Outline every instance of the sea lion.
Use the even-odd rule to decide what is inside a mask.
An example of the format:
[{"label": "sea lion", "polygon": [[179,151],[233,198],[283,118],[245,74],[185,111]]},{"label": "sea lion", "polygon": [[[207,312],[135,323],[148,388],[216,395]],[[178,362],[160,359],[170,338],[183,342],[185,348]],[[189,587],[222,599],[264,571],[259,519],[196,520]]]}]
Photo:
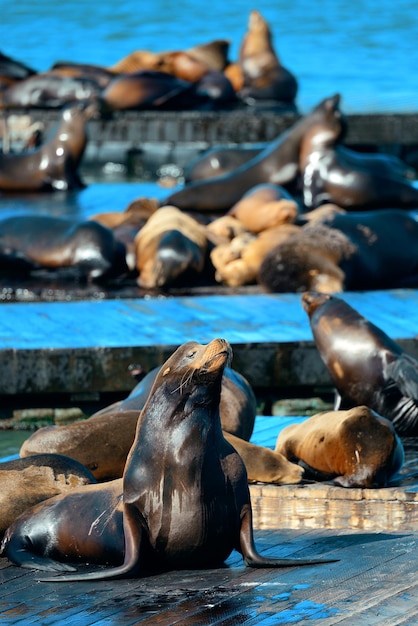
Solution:
[{"label": "sea lion", "polygon": [[165,199],[162,203],[173,205],[183,210],[214,213],[227,211],[239,200],[246,191],[261,183],[271,183],[287,187],[295,181],[299,173],[299,153],[302,137],[311,126],[323,123],[326,127],[333,116],[341,118],[342,114],[339,108],[340,95],[337,94],[322,101],[307,115],[298,120],[295,124],[271,142],[257,155],[233,171],[229,173],[206,180],[199,180],[188,184]]},{"label": "sea lion", "polygon": [[57,62],[52,65],[49,71],[50,73],[65,76],[88,79],[95,81],[100,88],[102,89],[106,88],[109,83],[115,76],[115,72],[113,72],[107,68],[102,66],[84,63],[70,62],[60,61],[62,62]]},{"label": "sea lion", "polygon": [[372,154],[363,154],[348,148],[341,143],[342,134],[338,119],[334,117],[325,132],[323,125],[317,127],[313,126],[305,133],[301,143],[300,158],[300,169],[302,176],[303,198],[305,207],[309,209],[314,208],[324,203],[334,203],[347,210],[364,210],[378,208],[409,208],[418,206],[418,189],[412,184],[417,174],[410,166],[394,156],[382,153]]},{"label": "sea lion", "polygon": [[176,110],[184,108],[193,108],[194,99],[190,96],[190,103],[186,103],[187,95],[192,95],[193,83],[185,81],[165,72],[154,70],[140,70],[133,72],[117,75],[102,92],[100,100],[103,112],[133,109],[163,109]]},{"label": "sea lion", "polygon": [[304,469],[299,465],[290,461],[280,452],[274,451],[269,448],[251,443],[224,431],[223,430],[224,437],[234,448],[238,453],[243,461],[245,466],[249,483],[258,482],[264,482],[270,484],[299,484],[304,476]]},{"label": "sea lion", "polygon": [[275,451],[281,453],[289,460],[302,466],[306,472],[305,477],[313,476],[316,480],[330,480],[343,487],[353,487],[370,488],[387,486],[391,478],[401,469],[404,459],[404,451],[403,446],[391,422],[366,406],[357,406],[349,410],[322,412],[311,417],[300,424],[293,424],[286,427],[278,434]]},{"label": "sea lion", "polygon": [[35,69],[18,60],[0,52],[0,90],[2,90],[37,73]]},{"label": "sea lion", "polygon": [[228,213],[240,221],[250,232],[259,233],[264,230],[278,226],[285,223],[294,222],[298,214],[298,205],[288,191],[281,186],[268,183],[257,185],[244,194],[240,200],[232,206]]},{"label": "sea lion", "polygon": [[51,136],[34,149],[19,153],[0,153],[0,191],[16,191],[23,192],[80,189],[85,187],[78,173],[78,169],[86,147],[88,139],[86,126],[89,119],[97,114],[96,106],[83,103],[78,103],[63,109],[60,121],[52,132]]},{"label": "sea lion", "polygon": [[299,227],[293,224],[283,224],[276,227],[267,229],[257,235],[248,232],[239,234],[229,242],[217,245],[210,251],[210,258],[215,268],[215,281],[234,287],[249,284],[256,283],[260,272],[260,268],[264,258],[282,242],[286,241],[299,231]]},{"label": "sea lion", "polygon": [[214,70],[223,71],[227,66],[229,62],[228,57],[230,41],[226,39],[216,39],[202,44],[198,44],[187,49],[186,51],[189,55],[197,60],[206,64],[210,68]]},{"label": "sea lion", "polygon": [[138,232],[134,241],[137,268],[139,275],[137,281],[139,286],[148,289],[169,287],[175,284],[187,282],[203,272],[205,265],[207,242],[205,227],[194,218],[171,206],[163,206],[151,215],[145,225]]},{"label": "sea lion", "polygon": [[27,108],[61,108],[74,103],[96,102],[101,93],[102,89],[96,80],[90,78],[62,75],[52,71],[37,73],[17,82],[0,92],[0,109]]},{"label": "sea lion", "polygon": [[28,508],[51,497],[68,491],[78,486],[96,483],[96,480],[90,470],[74,459],[56,454],[40,454],[20,459],[0,462],[0,537],[15,519]]},{"label": "sea lion", "polygon": [[231,146],[215,146],[204,151],[192,159],[184,168],[184,179],[186,184],[192,182],[212,178],[229,173],[246,163],[259,154],[267,146],[266,142],[255,144]]},{"label": "sea lion", "polygon": [[366,405],[392,422],[398,434],[402,436],[416,436],[418,432],[418,362],[380,329],[361,315],[353,308],[341,299],[331,295],[309,292],[302,295],[302,306],[308,315],[315,343],[321,357],[328,370],[339,396],[334,408],[348,408],[358,405]]},{"label": "sea lion", "polygon": [[73,278],[90,281],[119,276],[128,272],[125,247],[115,239],[111,230],[94,221],[80,221],[76,219],[45,215],[29,214],[10,217],[0,221],[0,270],[7,272],[28,273],[41,269],[53,270],[57,276]]},{"label": "sea lion", "polygon": [[88,486],[73,491],[65,497],[54,498],[26,512],[8,528],[1,544],[1,553],[17,565],[55,571],[68,570],[71,562],[103,563],[115,566],[109,569],[43,579],[60,581],[79,580],[92,580],[140,575],[148,570],[219,567],[235,548],[240,552],[247,567],[276,567],[323,562],[318,559],[293,560],[264,557],[258,554],[253,539],[251,504],[245,469],[240,457],[222,435],[219,408],[223,371],[232,358],[232,350],[227,340],[215,339],[206,345],[188,342],[179,347],[161,368],[138,422],[135,439],[128,457],[123,478],[100,486]]},{"label": "sea lion", "polygon": [[248,30],[243,39],[239,53],[239,64],[242,69],[243,79],[243,85],[238,94],[241,99],[247,103],[252,104],[262,101],[271,100],[283,103],[288,107],[295,104],[298,88],[298,84],[294,75],[281,64],[273,45],[273,37],[268,23],[257,10],[252,10],[249,17]]},{"label": "sea lion", "polygon": [[[138,414],[144,407],[161,367],[156,367],[146,374],[125,399],[99,410],[86,420],[59,426],[46,426],[35,431],[21,446],[20,457],[24,457],[49,451],[70,456],[89,468],[97,480],[115,479],[122,476],[128,453],[134,440]],[[254,425],[256,413],[256,399],[252,388],[244,377],[230,367],[226,367],[223,375],[220,405],[220,417],[223,430],[245,440],[250,439]]]},{"label": "sea lion", "polygon": [[260,267],[258,281],[268,292],[292,292],[313,290],[328,293],[352,290],[376,290],[418,285],[418,222],[406,212],[395,209],[383,209],[361,212],[328,212],[321,218],[310,221],[296,233],[267,253]]}]

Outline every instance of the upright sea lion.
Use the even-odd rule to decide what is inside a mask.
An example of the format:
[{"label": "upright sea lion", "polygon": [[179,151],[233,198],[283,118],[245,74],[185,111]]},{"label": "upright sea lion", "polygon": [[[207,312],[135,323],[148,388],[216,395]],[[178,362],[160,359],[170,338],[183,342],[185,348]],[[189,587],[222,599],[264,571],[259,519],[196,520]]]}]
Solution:
[{"label": "upright sea lion", "polygon": [[336,116],[340,119],[342,115],[339,109],[340,96],[337,94],[320,102],[311,113],[301,118],[290,128],[266,146],[259,154],[229,173],[206,180],[201,180],[187,184],[182,188],[165,199],[162,203],[174,205],[183,210],[206,212],[223,212],[229,210],[242,196],[247,191],[260,183],[273,183],[279,185],[287,186],[294,182],[299,172],[299,151],[302,138],[311,126],[323,123],[327,127],[330,117]]},{"label": "upright sea lion", "polygon": [[27,509],[40,502],[59,494],[66,493],[70,490],[79,486],[96,483],[96,480],[90,470],[74,459],[62,455],[45,453],[14,460],[0,462],[0,537],[16,518]]},{"label": "upright sea lion", "polygon": [[70,106],[62,111],[61,119],[57,126],[52,132],[51,136],[34,149],[19,153],[0,153],[0,191],[34,191],[79,189],[85,187],[78,173],[78,169],[86,147],[88,139],[86,126],[89,119],[98,113],[95,106],[84,103],[79,103]]},{"label": "upright sea lion", "polygon": [[[99,411],[86,420],[59,426],[47,426],[39,429],[24,441],[20,450],[21,457],[43,453],[47,451],[70,456],[89,468],[97,480],[106,480],[118,478],[122,476],[128,453],[134,440],[139,411],[144,407],[161,367],[156,367],[145,375],[126,398]],[[253,430],[256,414],[256,399],[252,388],[244,377],[230,367],[226,367],[223,375],[220,405],[220,417],[223,430],[243,440],[249,440]]]},{"label": "upright sea lion", "polygon": [[180,282],[189,281],[191,276],[195,278],[203,272],[205,266],[207,239],[204,226],[195,219],[172,206],[163,206],[151,215],[146,223],[137,234],[134,242],[137,268],[139,275],[137,282],[142,288],[164,288]]},{"label": "upright sea lion", "polygon": [[409,208],[418,206],[418,189],[414,187],[412,179],[416,178],[416,172],[404,162],[394,156],[381,153],[373,154],[362,154],[341,145],[341,129],[338,124],[338,120],[334,118],[336,122],[333,127],[330,123],[326,133],[323,126],[318,127],[312,126],[305,134],[301,143],[300,158],[300,166],[303,182],[303,198],[305,206],[309,209],[314,208],[324,203],[334,203],[347,210],[364,210],[376,208]]},{"label": "upright sea lion", "polygon": [[391,422],[366,406],[357,406],[351,409],[318,413],[300,424],[293,424],[286,427],[278,434],[275,450],[294,463],[298,463],[305,469],[307,478],[313,475],[316,480],[332,480],[337,484],[344,487],[357,487],[368,488],[386,486],[392,477],[401,469],[404,458],[403,446]]},{"label": "upright sea lion", "polygon": [[94,221],[81,221],[70,218],[30,214],[10,217],[0,221],[0,270],[8,272],[14,271],[26,273],[41,269],[51,269],[59,276],[91,281],[124,275],[128,270],[126,262],[126,253],[124,245],[116,240],[111,230]]},{"label": "upright sea lion", "polygon": [[328,370],[340,397],[336,403],[336,408],[347,408],[359,405],[366,405],[393,423],[398,434],[402,436],[416,436],[418,432],[418,362],[380,329],[361,315],[343,300],[334,296],[310,292],[302,295],[302,304],[309,317],[312,331],[317,349]]},{"label": "upright sea lion", "polygon": [[273,37],[268,23],[257,10],[252,10],[249,17],[248,30],[241,45],[239,55],[239,62],[243,75],[243,85],[238,94],[245,102],[252,104],[262,101],[271,100],[288,105],[294,105],[298,87],[297,81],[294,75],[281,64],[273,45]]},{"label": "upright sea lion", "polygon": [[323,562],[316,559],[292,560],[263,557],[257,553],[253,537],[251,504],[245,469],[240,457],[222,435],[219,408],[223,371],[232,358],[231,348],[227,341],[216,338],[207,345],[189,342],[180,346],[161,368],[138,422],[135,439],[129,454],[122,480],[77,489],[65,497],[55,498],[26,512],[8,528],[1,545],[1,555],[22,566],[57,571],[71,568],[66,563],[77,562],[103,563],[113,565],[112,569],[70,575],[45,580],[92,580],[137,575],[149,570],[219,567],[235,548],[242,554],[245,564],[254,567],[276,567]]},{"label": "upright sea lion", "polygon": [[266,254],[260,268],[258,281],[267,291],[274,292],[318,291],[326,293],[347,290],[373,290],[418,285],[418,223],[412,216],[403,211],[387,209],[361,212],[349,212],[343,213],[329,212],[322,218],[310,221],[297,232]]}]

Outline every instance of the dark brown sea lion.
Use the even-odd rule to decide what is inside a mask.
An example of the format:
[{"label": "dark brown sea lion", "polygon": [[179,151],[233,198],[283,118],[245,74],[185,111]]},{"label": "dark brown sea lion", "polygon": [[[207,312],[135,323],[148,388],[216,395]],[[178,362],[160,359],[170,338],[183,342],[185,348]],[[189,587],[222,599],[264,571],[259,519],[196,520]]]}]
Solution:
[{"label": "dark brown sea lion", "polygon": [[95,102],[100,95],[102,89],[96,81],[91,78],[86,78],[61,75],[52,71],[48,72],[38,73],[20,81],[2,91],[0,95],[0,108],[9,109],[25,107],[44,108],[61,108],[74,102]]},{"label": "dark brown sea lion", "polygon": [[250,104],[268,100],[272,100],[287,105],[294,105],[297,94],[298,86],[295,76],[281,64],[274,48],[272,34],[268,23],[257,10],[252,10],[249,17],[248,30],[241,45],[239,55],[239,64],[242,68],[243,78],[243,85],[238,94],[242,100]]},{"label": "dark brown sea lion", "polygon": [[330,124],[325,133],[323,126],[312,126],[305,134],[301,143],[300,166],[303,182],[303,198],[305,206],[309,209],[314,208],[324,203],[334,203],[347,210],[363,210],[375,208],[407,208],[418,206],[418,188],[414,187],[412,180],[416,175],[412,168],[396,157],[382,153],[372,154],[362,154],[343,146],[341,142],[341,128],[336,117],[334,125]]},{"label": "dark brown sea lion", "polygon": [[177,109],[193,107],[193,97],[190,97],[190,104],[186,104],[187,94],[192,94],[193,83],[182,80],[170,74],[155,70],[138,70],[138,71],[119,75],[113,79],[101,93],[101,103],[104,111],[112,111],[132,109]]},{"label": "dark brown sea lion", "polygon": [[8,87],[37,73],[36,70],[22,62],[0,52],[0,90]]},{"label": "dark brown sea lion", "polygon": [[219,408],[223,371],[232,358],[232,352],[227,340],[216,339],[204,346],[192,341],[180,346],[161,368],[138,422],[135,439],[127,460],[123,479],[98,486],[89,486],[73,491],[65,497],[55,498],[26,512],[8,528],[1,545],[1,555],[22,566],[55,571],[69,569],[68,562],[102,563],[114,566],[110,569],[46,579],[59,581],[100,579],[139,575],[149,570],[219,567],[235,548],[240,552],[247,567],[275,567],[316,563],[318,559],[292,560],[263,557],[257,553],[253,538],[251,505],[245,469],[241,459],[232,446],[223,437],[219,415]]},{"label": "dark brown sea lion", "polygon": [[79,462],[71,458],[56,454],[41,454],[20,459],[0,462],[0,537],[15,519],[28,508],[51,497],[68,491],[79,486],[95,483],[96,480],[91,472]]},{"label": "dark brown sea lion", "polygon": [[62,61],[54,63],[49,71],[50,73],[69,77],[89,79],[95,81],[100,88],[102,89],[106,88],[110,81],[115,77],[115,73],[105,67],[83,63],[69,62]]},{"label": "dark brown sea lion", "polygon": [[172,206],[163,206],[152,214],[143,228],[141,228],[135,238],[135,246],[136,264],[139,275],[137,282],[139,286],[147,289],[164,288],[178,284],[186,284],[192,279],[200,276],[205,267],[207,240],[205,228],[193,217]]},{"label": "dark brown sea lion", "polygon": [[302,138],[311,126],[323,123],[326,127],[329,123],[329,118],[334,116],[341,118],[339,107],[340,96],[337,94],[320,102],[311,113],[301,118],[290,128],[270,143],[259,154],[242,165],[232,172],[206,180],[201,180],[187,184],[164,200],[164,204],[170,204],[178,207],[183,210],[206,212],[223,212],[229,210],[242,196],[247,191],[260,183],[272,183],[286,187],[294,182],[299,172],[299,151]]},{"label": "dark brown sea lion", "polygon": [[69,106],[62,111],[61,118],[56,128],[52,131],[51,136],[34,149],[19,153],[0,153],[0,191],[21,191],[29,192],[34,191],[81,189],[85,186],[79,175],[78,169],[88,141],[87,128],[87,121],[97,113],[95,106],[82,103]]},{"label": "dark brown sea lion", "polygon": [[[118,478],[122,476],[128,453],[133,443],[138,415],[145,404],[161,368],[157,367],[147,373],[126,398],[95,413],[87,420],[59,426],[48,426],[35,431],[22,445],[20,451],[21,457],[42,453],[46,451],[64,454],[77,460],[91,470],[97,480],[106,480]],[[249,440],[253,429],[256,413],[256,400],[252,389],[247,380],[233,369],[226,367],[224,372],[220,404],[220,416],[223,429],[243,440]]]},{"label": "dark brown sea lion", "polygon": [[191,160],[184,168],[184,179],[186,183],[212,178],[229,173],[246,163],[259,154],[268,144],[264,143],[239,146],[215,146],[206,150]]},{"label": "dark brown sea lion", "polygon": [[331,480],[340,486],[368,488],[386,486],[394,475],[401,469],[404,458],[403,446],[391,422],[366,406],[357,406],[349,410],[323,412],[315,415],[300,424],[289,425],[280,432],[276,444],[275,450],[294,463],[299,463],[306,471],[305,477],[313,476],[316,480]]},{"label": "dark brown sea lion", "polygon": [[380,329],[341,299],[330,295],[309,292],[302,295],[302,304],[309,317],[313,335],[318,351],[330,374],[332,380],[340,397],[335,408],[347,408],[364,404],[392,422],[398,434],[402,436],[416,436],[418,432],[418,362]]},{"label": "dark brown sea lion", "polygon": [[418,285],[418,223],[414,218],[404,211],[385,209],[361,212],[331,213],[323,218],[312,221],[268,253],[260,266],[258,281],[267,291],[274,292],[320,291],[326,293],[347,290],[373,290]]},{"label": "dark brown sea lion", "polygon": [[115,239],[111,230],[94,221],[81,221],[70,218],[31,214],[12,217],[0,221],[0,270],[8,272],[12,271],[26,273],[41,269],[50,269],[60,276],[85,280],[97,280],[125,274],[128,269],[126,263],[126,252],[124,246]]}]

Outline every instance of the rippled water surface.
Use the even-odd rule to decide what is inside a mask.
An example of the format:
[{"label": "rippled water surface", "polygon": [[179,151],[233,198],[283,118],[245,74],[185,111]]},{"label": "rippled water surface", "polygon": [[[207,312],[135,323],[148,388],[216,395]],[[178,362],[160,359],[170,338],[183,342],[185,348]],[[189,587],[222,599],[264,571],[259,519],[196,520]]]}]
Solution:
[{"label": "rippled water surface", "polygon": [[418,88],[418,12],[414,0],[399,0],[395,3],[384,0],[320,0],[316,2],[309,0],[262,0],[257,3],[241,0],[201,2],[197,0],[157,0],[146,2],[130,0],[87,2],[80,0],[64,0],[54,3],[41,3],[36,0],[0,1],[1,22],[0,28],[2,52],[29,64],[39,71],[48,69],[54,61],[65,60],[111,65],[133,50],[144,49],[155,51],[183,49],[218,38],[227,38],[231,42],[230,59],[236,59],[241,41],[246,29],[250,9],[257,8],[269,22],[273,33],[275,47],[284,65],[293,71],[299,81],[298,105],[302,113],[307,111],[321,99],[337,91],[343,94],[343,107],[346,112],[381,111],[415,111]]}]

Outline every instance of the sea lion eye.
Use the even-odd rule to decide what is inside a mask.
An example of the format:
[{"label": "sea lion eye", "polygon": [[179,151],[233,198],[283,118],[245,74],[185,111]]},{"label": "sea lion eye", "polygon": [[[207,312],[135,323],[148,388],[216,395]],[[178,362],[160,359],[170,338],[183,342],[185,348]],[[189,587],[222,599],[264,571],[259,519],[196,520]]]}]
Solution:
[{"label": "sea lion eye", "polygon": [[192,350],[186,354],[186,358],[193,359],[196,354],[196,350]]}]

